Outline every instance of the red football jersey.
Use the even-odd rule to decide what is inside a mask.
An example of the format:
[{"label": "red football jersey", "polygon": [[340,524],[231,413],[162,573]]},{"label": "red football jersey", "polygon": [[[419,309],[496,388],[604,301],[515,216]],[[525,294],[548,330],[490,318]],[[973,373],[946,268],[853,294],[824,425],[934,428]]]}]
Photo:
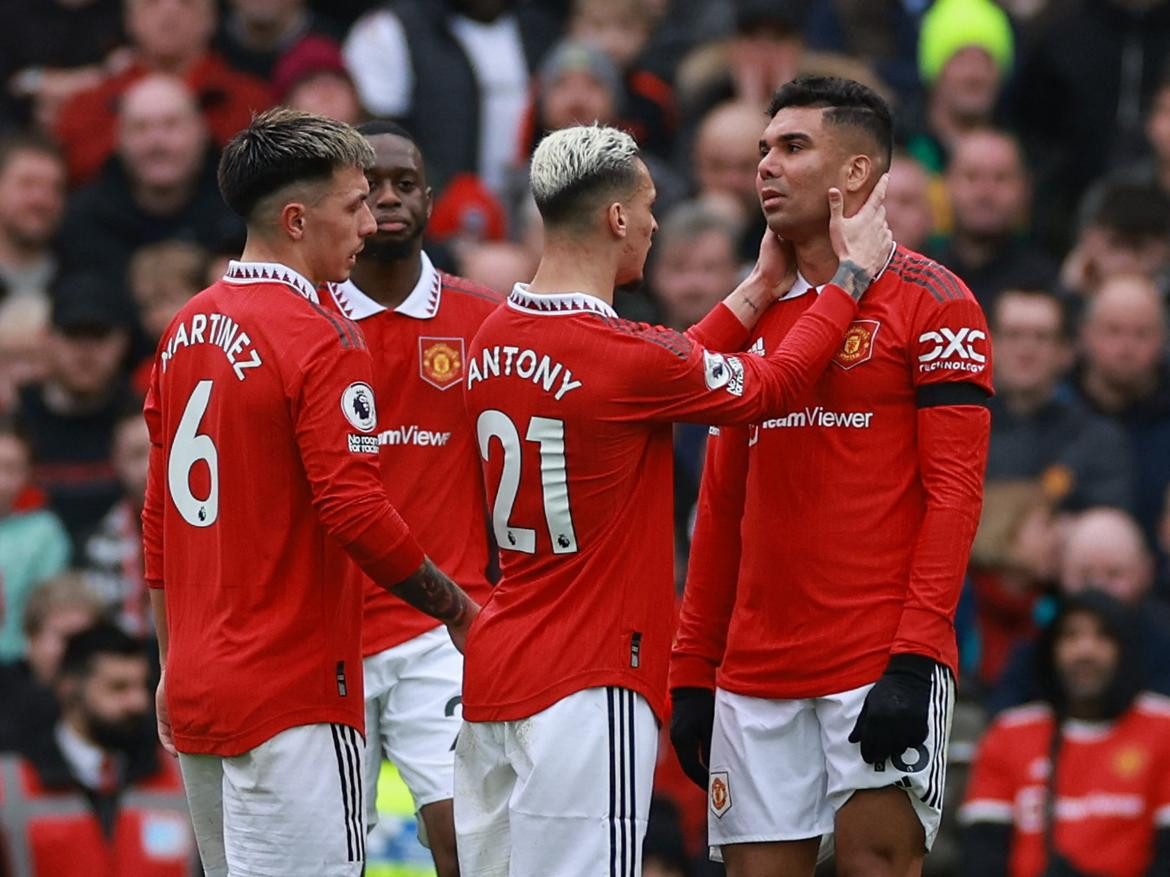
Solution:
[{"label": "red football jersey", "polygon": [[857,306],[843,291],[831,287],[772,358],[725,356],[703,348],[737,349],[748,333],[722,304],[687,334],[621,320],[606,303],[585,294],[532,295],[519,285],[504,305],[489,316],[470,346],[467,367],[467,406],[476,428],[503,575],[470,631],[465,663],[464,716],[473,721],[513,720],[532,715],[575,691],[596,686],[622,686],[641,693],[659,716],[663,716],[672,606],[672,421],[747,422],[783,409],[826,366]]},{"label": "red football jersey", "polygon": [[[983,401],[991,392],[991,356],[984,316],[969,290],[946,269],[900,247],[888,268],[866,293],[829,368],[783,414],[746,428],[723,429],[709,441],[670,686],[719,687],[751,697],[802,698],[844,691],[872,682],[881,674],[892,651],[924,654],[954,669],[957,659],[953,617],[980,509],[990,418]],[[802,279],[760,319],[750,350],[773,351],[818,296]]]},{"label": "red football jersey", "polygon": [[[486,577],[489,555],[485,494],[475,436],[461,396],[467,348],[483,320],[503,299],[497,294],[473,282],[437,271],[423,252],[421,275],[413,291],[391,312],[361,292],[351,281],[331,289],[339,311],[360,324],[374,360],[374,391],[378,404],[377,434],[382,475],[389,498],[431,560],[481,605],[491,587]],[[437,627],[436,620],[419,611],[364,577],[363,655],[373,655]]]},{"label": "red football jersey", "polygon": [[329,722],[364,728],[361,664],[361,591],[346,551],[381,583],[400,582],[422,562],[422,552],[385,496],[378,468],[370,356],[357,326],[322,309],[309,282],[283,265],[232,262],[226,277],[192,299],[176,316],[160,341],[145,410],[152,446],[143,522],[145,574],[150,587],[166,589],[169,639],[167,699],[177,747],[183,752],[234,755],[248,750],[290,726]]},{"label": "red football jersey", "polygon": [[[1152,858],[1155,831],[1170,827],[1170,699],[1146,693],[1114,723],[1065,722],[1058,760],[1053,845],[1079,872],[1117,877],[1139,877],[1146,874]],[[1044,826],[1050,768],[1050,747],[1055,719],[1047,705],[1031,704],[1003,712],[981,741],[959,817],[963,823],[992,822],[1013,826],[1009,871],[1010,877],[1039,877],[1046,869]]]}]

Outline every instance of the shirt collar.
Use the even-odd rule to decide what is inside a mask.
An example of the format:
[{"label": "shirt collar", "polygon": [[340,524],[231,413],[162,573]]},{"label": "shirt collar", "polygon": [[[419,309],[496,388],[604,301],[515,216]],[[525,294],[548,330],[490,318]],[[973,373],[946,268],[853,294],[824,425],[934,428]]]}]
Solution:
[{"label": "shirt collar", "polygon": [[[800,297],[811,290],[818,295],[825,284],[818,287],[813,285],[798,272],[794,283],[790,290],[777,301],[783,301]],[[896,241],[892,246],[884,265],[875,277],[873,282],[880,278],[892,261],[897,250]]]},{"label": "shirt collar", "polygon": [[[394,309],[395,313],[421,320],[430,319],[438,314],[441,296],[441,276],[425,252],[421,252],[421,269],[418,281],[406,298]],[[358,321],[384,311],[386,307],[372,299],[349,279],[340,284],[329,284],[330,291],[341,312],[350,319]]]},{"label": "shirt collar", "polygon": [[74,778],[87,788],[98,789],[101,785],[102,762],[105,754],[101,748],[79,736],[66,722],[60,721],[55,728],[55,738],[59,748]]},{"label": "shirt collar", "polygon": [[529,285],[525,283],[516,283],[507,300],[509,307],[527,313],[543,315],[590,312],[616,318],[618,315],[610,305],[595,296],[578,292],[551,294],[534,294],[529,292]]},{"label": "shirt collar", "polygon": [[226,282],[237,285],[244,285],[254,283],[272,282],[281,283],[288,286],[313,303],[319,304],[319,299],[313,284],[295,270],[280,263],[231,260],[223,279]]}]

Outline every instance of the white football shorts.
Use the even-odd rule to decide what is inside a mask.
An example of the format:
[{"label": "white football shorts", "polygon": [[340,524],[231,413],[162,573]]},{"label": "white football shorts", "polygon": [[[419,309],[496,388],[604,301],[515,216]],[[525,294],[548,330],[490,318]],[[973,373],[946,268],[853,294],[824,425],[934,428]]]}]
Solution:
[{"label": "white football shorts", "polygon": [[[463,660],[443,625],[363,660],[366,732],[365,772],[366,830],[371,830],[377,822],[376,791],[383,756],[395,765],[412,795],[416,812],[426,805],[453,797],[454,744],[461,725],[461,692]],[[418,822],[421,841],[426,842],[422,819]]]},{"label": "white football shorts", "polygon": [[362,824],[362,771],[363,743],[360,733],[352,727],[334,724],[314,724],[294,727],[281,732],[246,753],[236,756],[180,754],[179,760],[199,853],[206,877],[350,877],[359,877],[365,857],[365,835]]},{"label": "white football shorts", "polygon": [[946,754],[954,705],[954,684],[949,672],[940,666],[933,677],[927,739],[923,745],[875,767],[862,761],[859,745],[848,740],[872,684],[828,696],[791,700],[755,698],[717,689],[708,789],[708,825],[712,859],[722,861],[719,847],[726,844],[796,840],[822,836],[824,850],[834,829],[835,815],[856,790],[899,786],[905,790],[923,827],[927,851],[932,845],[940,825],[946,769]]},{"label": "white football shorts", "polygon": [[551,877],[639,877],[642,870],[641,848],[646,829],[659,734],[656,719],[644,698],[628,689],[609,687],[584,689],[523,720],[502,722],[464,722],[456,747],[455,774],[455,822],[461,873],[478,877],[507,877],[511,875],[547,875]]}]

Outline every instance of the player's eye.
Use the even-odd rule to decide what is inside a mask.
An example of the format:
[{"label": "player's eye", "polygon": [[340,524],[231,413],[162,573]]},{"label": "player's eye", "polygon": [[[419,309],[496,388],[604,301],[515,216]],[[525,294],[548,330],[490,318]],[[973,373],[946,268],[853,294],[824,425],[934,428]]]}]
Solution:
[{"label": "player's eye", "polygon": [[404,191],[411,191],[415,188],[415,184],[413,180],[405,179],[399,181],[398,188]]}]

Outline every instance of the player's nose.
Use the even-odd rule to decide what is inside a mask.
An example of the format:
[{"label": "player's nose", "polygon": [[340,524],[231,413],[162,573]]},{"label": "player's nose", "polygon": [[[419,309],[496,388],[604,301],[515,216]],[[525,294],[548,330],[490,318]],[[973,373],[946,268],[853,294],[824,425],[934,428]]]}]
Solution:
[{"label": "player's nose", "polygon": [[368,203],[364,203],[360,215],[360,219],[358,233],[363,238],[376,232],[377,225]]}]

